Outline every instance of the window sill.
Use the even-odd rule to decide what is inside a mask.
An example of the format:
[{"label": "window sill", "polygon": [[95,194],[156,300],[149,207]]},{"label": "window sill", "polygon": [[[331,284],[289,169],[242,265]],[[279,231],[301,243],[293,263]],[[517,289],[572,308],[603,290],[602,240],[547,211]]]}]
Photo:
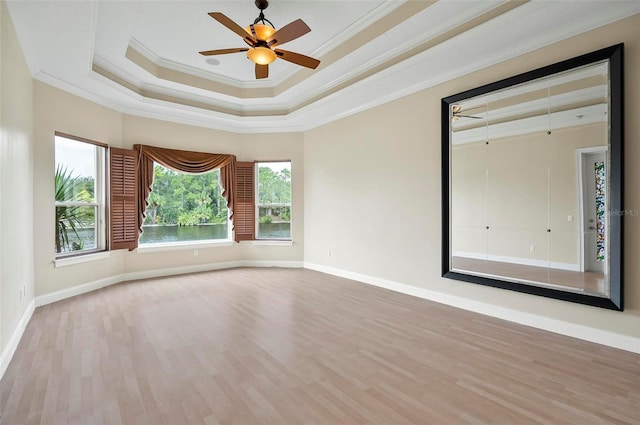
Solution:
[{"label": "window sill", "polygon": [[72,265],[82,263],[104,259],[109,258],[111,252],[107,251],[103,251],[101,252],[93,253],[64,258],[59,258],[54,260],[54,264],[55,268],[63,267]]},{"label": "window sill", "polygon": [[270,240],[267,239],[263,240],[255,240],[251,241],[252,245],[274,246],[293,246],[293,240]]},{"label": "window sill", "polygon": [[183,242],[162,243],[139,245],[135,252],[142,254],[160,252],[195,249],[201,249],[221,247],[228,247],[233,245],[233,241],[229,240],[222,240],[218,241],[209,241],[191,242],[193,241]]}]

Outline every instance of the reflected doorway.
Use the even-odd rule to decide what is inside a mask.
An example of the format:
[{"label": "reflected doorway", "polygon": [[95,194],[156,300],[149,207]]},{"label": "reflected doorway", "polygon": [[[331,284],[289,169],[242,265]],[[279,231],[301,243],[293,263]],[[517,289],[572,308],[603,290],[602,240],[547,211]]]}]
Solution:
[{"label": "reflected doorway", "polygon": [[580,149],[578,153],[581,208],[581,270],[588,272],[606,273],[605,266],[607,259],[606,233],[607,225],[606,207],[607,203],[607,172],[606,168],[607,158],[607,147],[595,147],[594,148]]}]

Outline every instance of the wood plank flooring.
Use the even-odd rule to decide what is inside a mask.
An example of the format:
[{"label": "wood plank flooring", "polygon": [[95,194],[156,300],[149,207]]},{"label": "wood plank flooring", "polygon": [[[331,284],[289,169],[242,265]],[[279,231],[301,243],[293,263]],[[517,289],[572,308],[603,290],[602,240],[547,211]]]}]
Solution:
[{"label": "wood plank flooring", "polygon": [[640,413],[640,355],[569,338],[304,269],[235,269],[123,283],[36,309],[1,384],[1,425],[18,424],[517,424],[638,424]]}]

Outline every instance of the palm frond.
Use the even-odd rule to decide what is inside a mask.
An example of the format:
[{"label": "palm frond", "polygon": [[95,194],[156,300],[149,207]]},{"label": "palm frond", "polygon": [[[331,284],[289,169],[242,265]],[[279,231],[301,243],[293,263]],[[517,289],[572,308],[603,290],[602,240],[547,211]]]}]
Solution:
[{"label": "palm frond", "polygon": [[[56,206],[56,252],[60,253],[65,249],[71,248],[71,243],[69,239],[70,234],[79,240],[78,228],[82,226],[82,221],[86,214],[80,207],[74,206]],[[76,179],[73,175],[73,170],[70,170],[66,167],[59,164],[56,168],[55,175],[55,200],[59,202],[68,201],[77,201],[75,192]]]}]

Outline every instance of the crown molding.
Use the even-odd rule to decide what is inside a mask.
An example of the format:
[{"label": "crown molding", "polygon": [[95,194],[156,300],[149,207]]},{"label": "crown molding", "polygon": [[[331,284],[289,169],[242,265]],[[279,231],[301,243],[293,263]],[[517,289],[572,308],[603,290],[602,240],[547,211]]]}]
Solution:
[{"label": "crown molding", "polygon": [[[640,13],[640,2],[618,2],[614,9],[607,1],[582,3],[579,9],[563,1],[550,2],[527,2],[505,13],[443,41],[388,67],[354,81],[347,81],[348,85],[340,89],[284,115],[270,115],[267,103],[260,105],[256,99],[243,100],[242,111],[260,107],[261,116],[239,116],[177,104],[161,99],[148,99],[88,69],[75,71],[67,75],[59,74],[59,69],[35,71],[34,78],[109,108],[123,113],[238,133],[300,132],[308,130],[403,97],[436,85],[525,54],[582,33],[633,15]],[[328,88],[344,82],[344,73],[334,74],[331,66],[322,72],[314,74],[286,92],[284,97],[275,96],[272,100],[288,107],[291,100],[298,101],[310,95],[327,93]],[[30,49],[31,38],[26,13],[34,7],[28,4],[18,15],[14,24],[23,49]],[[527,29],[531,21],[538,23],[534,38]],[[140,88],[149,91],[157,90],[156,85],[147,83]],[[82,14],[95,13],[94,6],[82,8]],[[30,58],[30,70],[35,60],[32,53],[25,51],[25,56]],[[161,97],[172,94],[170,86],[160,93]],[[188,100],[195,102],[202,100],[196,92]],[[136,76],[124,75],[131,82],[136,82]],[[588,47],[583,46],[575,51],[578,54]],[[88,23],[77,31],[87,31]],[[86,54],[86,42],[81,53]]]}]

